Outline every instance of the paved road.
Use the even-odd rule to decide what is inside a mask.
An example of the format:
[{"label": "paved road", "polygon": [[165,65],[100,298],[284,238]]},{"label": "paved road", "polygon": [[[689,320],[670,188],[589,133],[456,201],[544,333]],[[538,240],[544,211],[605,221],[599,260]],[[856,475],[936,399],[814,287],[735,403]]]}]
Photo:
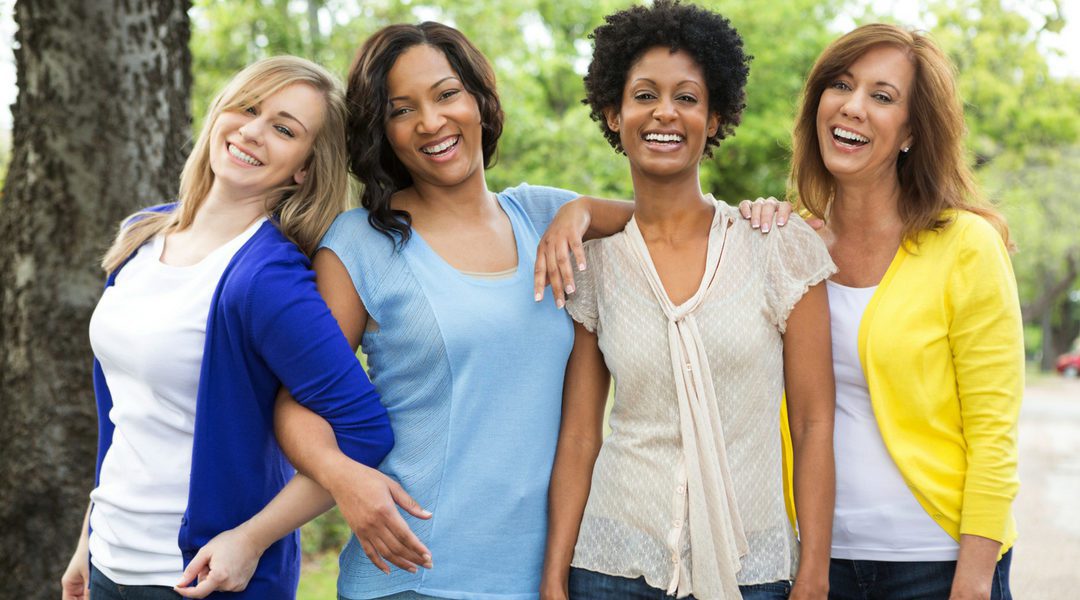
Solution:
[{"label": "paved road", "polygon": [[1012,589],[1017,600],[1040,600],[1080,598],[1080,379],[1054,378],[1033,378],[1027,387],[1019,426],[1021,487],[1016,503],[1016,513],[1020,537],[1016,545],[1012,573]]}]

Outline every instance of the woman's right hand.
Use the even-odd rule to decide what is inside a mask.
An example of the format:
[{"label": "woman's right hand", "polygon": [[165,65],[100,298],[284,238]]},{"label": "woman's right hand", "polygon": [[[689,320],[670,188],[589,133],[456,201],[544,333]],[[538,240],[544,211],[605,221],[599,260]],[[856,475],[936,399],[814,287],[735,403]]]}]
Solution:
[{"label": "woman's right hand", "polygon": [[377,470],[350,460],[348,468],[339,472],[330,491],[345,519],[356,536],[364,552],[376,567],[389,575],[390,570],[386,561],[414,574],[420,565],[428,569],[433,568],[431,553],[411,530],[396,508],[398,506],[417,518],[429,519],[432,515],[407,494],[400,484]]},{"label": "woman's right hand", "polygon": [[88,545],[85,539],[80,539],[78,546],[61,578],[62,592],[62,600],[89,600],[89,560]]}]

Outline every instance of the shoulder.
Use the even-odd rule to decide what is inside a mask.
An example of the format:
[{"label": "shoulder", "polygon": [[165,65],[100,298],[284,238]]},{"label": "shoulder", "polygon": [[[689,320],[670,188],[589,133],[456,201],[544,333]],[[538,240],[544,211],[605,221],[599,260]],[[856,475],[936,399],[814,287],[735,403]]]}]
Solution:
[{"label": "shoulder", "polygon": [[363,208],[356,208],[340,214],[334,221],[320,243],[318,247],[331,249],[348,266],[350,262],[356,262],[362,258],[365,263],[370,263],[375,260],[389,258],[396,254],[396,242],[386,235],[372,227],[369,220],[369,212]]},{"label": "shoulder", "polygon": [[523,204],[536,203],[544,204],[563,203],[578,196],[577,192],[558,188],[531,184],[524,182],[516,186],[509,187],[498,193],[505,198],[512,199]]},{"label": "shoulder", "polygon": [[[310,259],[270,221],[266,221],[260,228],[234,256],[228,270],[228,278],[224,283],[223,294],[241,292],[245,295],[253,289],[263,289],[268,286],[283,293],[288,293],[288,288],[298,277],[303,278],[310,273]],[[286,277],[287,273],[293,273],[295,277]]]}]

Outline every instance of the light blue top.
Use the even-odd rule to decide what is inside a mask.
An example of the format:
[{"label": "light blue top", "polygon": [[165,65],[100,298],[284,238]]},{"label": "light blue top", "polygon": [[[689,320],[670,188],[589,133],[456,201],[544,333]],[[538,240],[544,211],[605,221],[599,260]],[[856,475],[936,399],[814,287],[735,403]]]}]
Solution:
[{"label": "light blue top", "polygon": [[432,552],[434,568],[413,574],[393,567],[389,577],[372,565],[353,536],[341,555],[338,593],[348,599],[380,598],[407,591],[440,598],[518,600],[537,599],[546,537],[547,490],[560,423],[563,377],[573,338],[572,321],[554,306],[549,290],[541,303],[533,300],[533,267],[538,240],[559,207],[576,196],[571,192],[522,184],[497,195],[512,225],[518,252],[517,272],[504,279],[483,279],[464,275],[444,261],[415,231],[405,247],[397,252],[388,237],[369,226],[367,210],[356,209],[339,216],[321,243],[342,259],[373,322],[361,338],[369,373],[387,408],[397,443],[380,467],[434,515],[426,522],[402,513],[408,524]]}]

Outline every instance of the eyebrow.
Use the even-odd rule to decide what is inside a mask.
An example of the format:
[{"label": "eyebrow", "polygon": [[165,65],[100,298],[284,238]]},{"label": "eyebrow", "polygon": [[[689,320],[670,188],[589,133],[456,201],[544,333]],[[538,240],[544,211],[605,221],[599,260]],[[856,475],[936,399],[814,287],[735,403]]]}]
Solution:
[{"label": "eyebrow", "polygon": [[[704,89],[705,87],[702,83],[695,80],[686,79],[676,83],[675,87],[677,87],[686,84],[692,84],[700,88]],[[645,82],[649,83],[653,85],[658,85],[655,81],[649,78],[643,77],[639,77],[629,83],[633,84],[639,82]]]},{"label": "eyebrow", "polygon": [[279,111],[278,116],[290,119],[294,121],[298,124],[303,128],[305,132],[308,132],[308,128],[304,125],[305,124],[296,117],[289,113],[285,111]]},{"label": "eyebrow", "polygon": [[[429,90],[435,89],[447,81],[452,79],[457,80],[460,84],[460,79],[455,75],[451,75],[443,78],[437,81],[429,87]],[[400,95],[388,99],[389,104],[399,100],[405,100],[410,97],[406,95]]]}]

